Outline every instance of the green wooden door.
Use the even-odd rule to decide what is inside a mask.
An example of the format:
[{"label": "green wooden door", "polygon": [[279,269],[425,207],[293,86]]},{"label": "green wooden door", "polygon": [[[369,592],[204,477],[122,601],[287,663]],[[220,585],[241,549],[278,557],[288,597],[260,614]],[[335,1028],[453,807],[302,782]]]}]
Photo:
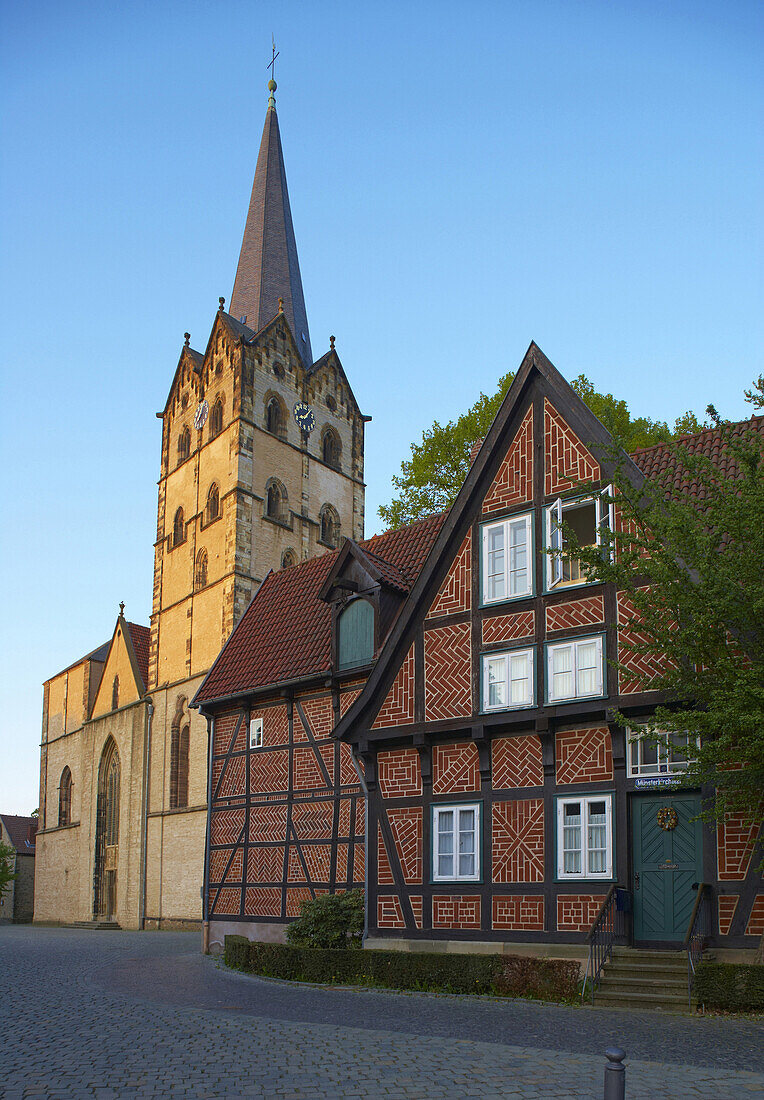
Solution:
[{"label": "green wooden door", "polygon": [[[702,881],[702,827],[700,822],[690,820],[700,812],[700,798],[696,795],[667,793],[654,796],[634,796],[632,800],[634,940],[681,941],[685,935],[696,895],[693,885]],[[675,828],[663,828],[658,820],[660,811],[665,809],[676,812],[677,823]]]}]

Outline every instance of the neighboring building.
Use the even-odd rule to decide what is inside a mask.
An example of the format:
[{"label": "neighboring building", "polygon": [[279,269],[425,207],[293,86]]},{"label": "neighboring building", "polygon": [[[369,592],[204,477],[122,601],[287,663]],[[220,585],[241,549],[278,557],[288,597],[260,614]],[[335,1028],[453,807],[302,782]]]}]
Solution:
[{"label": "neighboring building", "polygon": [[114,920],[126,927],[180,927],[200,921],[207,792],[207,730],[189,702],[264,577],[335,548],[344,536],[364,537],[364,418],[359,409],[331,338],[326,352],[313,362],[272,84],[229,314],[221,300],[204,353],[193,349],[187,333],[161,419],[162,436],[151,628],[128,624],[121,613],[111,641],[45,683],[42,735],[40,832],[36,919],[50,921]]},{"label": "neighboring building", "polygon": [[37,830],[37,818],[0,814],[0,842],[14,848],[15,856],[13,869],[17,877],[11,881],[0,899],[0,922],[27,922],[32,920],[34,907],[35,865],[35,837]]},{"label": "neighboring building", "polygon": [[[599,525],[619,521],[600,501],[615,469],[611,436],[533,343],[449,513],[359,544],[275,578],[258,593],[193,701],[211,718],[213,753],[206,905],[209,943],[220,943],[227,931],[244,931],[252,938],[280,938],[299,898],[360,881],[359,870],[347,871],[349,853],[366,844],[367,946],[431,946],[585,954],[585,938],[611,886],[620,884],[633,901],[633,939],[639,946],[681,944],[701,881],[713,885],[713,943],[722,948],[753,947],[764,926],[764,894],[751,860],[757,835],[734,817],[717,829],[695,821],[701,792],[676,791],[672,776],[683,764],[629,738],[660,701],[629,676],[630,655],[622,647],[627,600],[609,585],[587,583],[562,544],[560,522],[572,523],[582,542],[595,542]],[[637,483],[672,461],[670,447],[659,446],[618,459]],[[736,475],[713,428],[687,441]],[[366,830],[360,828],[358,786],[366,791]],[[617,710],[630,717],[629,729],[615,722]],[[764,417],[749,422],[764,437]]]}]

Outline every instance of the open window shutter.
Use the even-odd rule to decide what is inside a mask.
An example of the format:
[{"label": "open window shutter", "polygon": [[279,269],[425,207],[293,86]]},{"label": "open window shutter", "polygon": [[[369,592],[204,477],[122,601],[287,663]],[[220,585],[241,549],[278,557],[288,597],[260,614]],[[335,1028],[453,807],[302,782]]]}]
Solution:
[{"label": "open window shutter", "polygon": [[558,498],[549,510],[549,522],[550,548],[554,551],[549,564],[550,581],[548,587],[553,587],[561,582],[563,573],[562,552],[562,499]]},{"label": "open window shutter", "polygon": [[[612,485],[595,497],[596,521],[596,541],[598,546],[603,546],[603,541],[601,528],[606,528],[612,533],[614,529],[614,504],[612,500],[613,492],[613,487]],[[611,498],[609,503],[604,498]],[[612,557],[612,547],[610,552]]]}]

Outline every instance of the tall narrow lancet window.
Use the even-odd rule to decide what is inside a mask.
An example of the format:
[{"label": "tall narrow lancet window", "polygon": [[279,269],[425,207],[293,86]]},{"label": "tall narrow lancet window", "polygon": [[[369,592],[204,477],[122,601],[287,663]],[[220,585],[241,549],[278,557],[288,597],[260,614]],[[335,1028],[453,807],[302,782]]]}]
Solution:
[{"label": "tall narrow lancet window", "polygon": [[335,468],[339,468],[340,460],[341,447],[339,438],[333,429],[327,428],[323,436],[322,447],[322,453],[323,461],[328,465]]},{"label": "tall narrow lancet window", "polygon": [[203,589],[207,585],[208,569],[208,557],[206,549],[203,548],[197,553],[195,567],[195,590]]},{"label": "tall narrow lancet window", "polygon": [[277,397],[273,396],[268,402],[266,409],[266,430],[275,435],[282,435],[284,428],[284,419],[282,413],[281,405]]},{"label": "tall narrow lancet window", "polygon": [[118,674],[114,676],[112,688],[112,702],[111,707],[112,711],[117,710],[119,706],[119,679]]},{"label": "tall narrow lancet window", "polygon": [[223,424],[223,408],[221,400],[218,398],[214,403],[210,417],[210,425],[209,430],[210,438],[214,438],[222,432]]},{"label": "tall narrow lancet window", "polygon": [[209,523],[218,518],[220,514],[220,505],[219,490],[217,485],[213,483],[208,492],[206,508],[206,522]]},{"label": "tall narrow lancet window", "polygon": [[320,527],[319,540],[325,545],[334,549],[338,545],[340,534],[340,522],[339,517],[335,509],[330,504],[324,504],[321,509],[320,514]]},{"label": "tall narrow lancet window", "polygon": [[59,787],[58,827],[63,827],[71,824],[72,781],[71,771],[67,765],[62,771]]},{"label": "tall narrow lancet window", "polygon": [[282,523],[288,522],[288,499],[286,490],[281,483],[274,479],[267,485],[266,496],[266,507],[265,512],[266,516]]},{"label": "tall narrow lancet window", "polygon": [[176,809],[188,806],[189,781],[189,749],[190,731],[188,723],[182,726],[177,722],[173,725],[171,739],[170,792],[170,807]]},{"label": "tall narrow lancet window", "polygon": [[185,531],[184,514],[182,508],[178,508],[175,514],[173,526],[173,530],[172,543],[173,547],[180,545],[185,541]]},{"label": "tall narrow lancet window", "polygon": [[352,601],[341,613],[338,620],[338,666],[340,670],[366,664],[372,660],[374,651],[374,609],[366,599],[359,598]]},{"label": "tall narrow lancet window", "polygon": [[184,427],[178,439],[177,450],[177,456],[179,464],[188,459],[190,452],[190,433],[188,427]]}]

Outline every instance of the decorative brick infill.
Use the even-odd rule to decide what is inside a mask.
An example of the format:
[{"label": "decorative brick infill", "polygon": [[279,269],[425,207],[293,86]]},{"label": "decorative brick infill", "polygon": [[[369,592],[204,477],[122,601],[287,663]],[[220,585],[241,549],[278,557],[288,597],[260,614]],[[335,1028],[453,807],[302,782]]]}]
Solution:
[{"label": "decorative brick infill", "polygon": [[543,765],[541,743],[538,735],[531,734],[521,736],[497,738],[491,744],[492,766],[492,789],[497,790],[539,786],[543,786]]},{"label": "decorative brick infill", "polygon": [[519,930],[544,930],[544,898],[536,895],[521,895],[494,895],[492,901],[492,927],[496,929]]},{"label": "decorative brick infill", "polygon": [[764,933],[764,894],[758,894],[755,899],[745,932],[746,936],[752,936],[761,937]]},{"label": "decorative brick infill", "polygon": [[434,895],[432,899],[432,928],[473,929],[479,929],[481,922],[481,899],[479,895]]},{"label": "decorative brick infill", "polygon": [[588,932],[605,898],[604,894],[568,894],[558,896],[557,901],[557,931],[576,932]]},{"label": "decorative brick infill", "polygon": [[379,895],[377,901],[377,926],[380,928],[401,928],[405,927],[405,923],[402,912],[400,901],[397,894]]},{"label": "decorative brick infill", "polygon": [[580,627],[601,624],[605,622],[604,603],[603,595],[599,595],[546,606],[546,629],[547,633],[576,629]]},{"label": "decorative brick infill", "polygon": [[413,748],[407,748],[378,753],[377,759],[379,788],[383,798],[415,797],[422,794],[422,784],[419,752]]},{"label": "decorative brick infill", "polygon": [[472,674],[471,624],[464,623],[425,630],[424,644],[425,658],[425,716],[428,721],[470,716],[472,712]]},{"label": "decorative brick infill", "polygon": [[535,612],[531,610],[512,614],[492,616],[482,620],[481,628],[482,632],[482,644],[488,645],[506,642],[511,642],[525,638],[533,638],[535,631]]},{"label": "decorative brick infill", "polygon": [[420,807],[388,809],[388,820],[396,848],[405,882],[413,884],[422,883],[422,832],[423,812]]},{"label": "decorative brick infill", "polygon": [[544,881],[544,805],[542,799],[526,799],[494,803],[492,809],[492,880],[496,883],[535,883]]},{"label": "decorative brick infill", "polygon": [[610,732],[606,726],[559,731],[555,734],[556,781],[558,785],[588,782],[610,781],[613,777],[612,750]]},{"label": "decorative brick infill", "polygon": [[747,824],[742,814],[733,814],[717,826],[717,852],[718,876],[720,880],[742,880],[746,878],[760,829],[758,825]]},{"label": "decorative brick infill", "polygon": [[412,644],[401,666],[372,727],[374,729],[400,725],[413,722],[414,718],[415,684],[415,670],[414,647]]},{"label": "decorative brick infill", "polygon": [[649,643],[650,639],[633,625],[638,616],[637,610],[626,592],[618,591],[617,597],[618,639],[618,661],[620,666],[618,671],[619,691],[621,695],[645,692],[650,690],[650,682],[667,667],[667,659],[664,655],[642,654],[635,653],[629,646],[636,644]]},{"label": "decorative brick infill", "polygon": [[533,500],[533,407],[527,410],[516,436],[509,448],[505,458],[501,464],[493,482],[484,499],[483,512],[487,513],[499,511]]},{"label": "decorative brick infill", "polygon": [[718,898],[718,922],[720,935],[728,935],[734,915],[739,899],[737,895],[720,895]]},{"label": "decorative brick infill", "polygon": [[477,747],[473,742],[434,746],[433,751],[433,795],[450,794],[454,795],[480,791],[480,782],[479,761]]},{"label": "decorative brick infill", "polygon": [[430,608],[427,617],[443,616],[468,611],[471,605],[471,535],[469,532],[463,541],[455,559]]},{"label": "decorative brick infill", "polygon": [[570,490],[583,483],[598,481],[600,477],[600,467],[584,443],[580,440],[554,406],[545,397],[544,404],[545,438],[545,493],[547,497]]}]

